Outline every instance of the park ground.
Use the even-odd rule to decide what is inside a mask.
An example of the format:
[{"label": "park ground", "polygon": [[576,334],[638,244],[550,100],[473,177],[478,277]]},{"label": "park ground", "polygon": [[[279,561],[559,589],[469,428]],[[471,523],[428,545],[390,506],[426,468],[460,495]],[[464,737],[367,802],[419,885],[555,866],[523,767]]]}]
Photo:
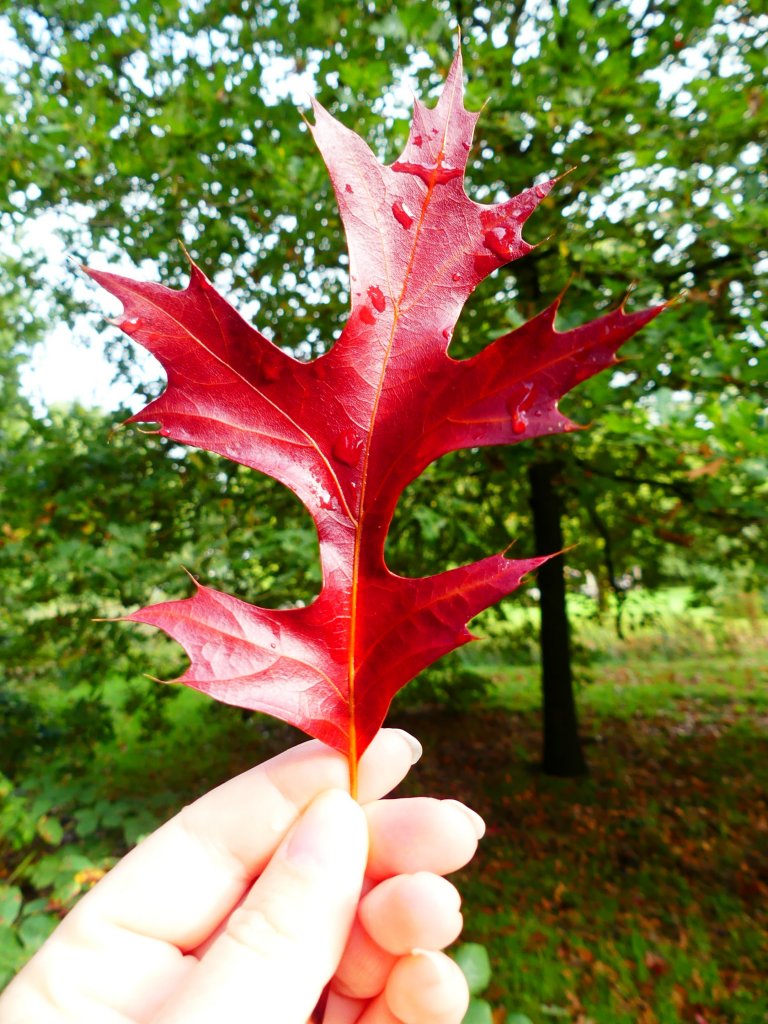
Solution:
[{"label": "park ground", "polygon": [[[400,792],[461,798],[484,814],[489,830],[472,865],[454,878],[464,894],[465,939],[488,947],[494,974],[484,996],[493,1009],[493,1023],[572,1024],[764,1024],[768,1019],[768,643],[764,621],[733,620],[725,633],[707,641],[708,629],[683,643],[679,632],[639,632],[615,650],[604,648],[579,687],[578,700],[590,774],[581,780],[548,779],[536,769],[540,744],[537,668],[488,665],[492,693],[482,703],[460,713],[430,708],[396,708],[393,720],[420,736],[426,751]],[[79,893],[87,889],[131,843],[192,797],[298,738],[291,729],[217,705],[187,690],[147,711],[150,682],[134,680],[129,701],[118,680],[107,688],[116,733],[85,750],[64,751],[28,763],[23,778],[5,784],[0,822],[0,985],[54,926]]]}]

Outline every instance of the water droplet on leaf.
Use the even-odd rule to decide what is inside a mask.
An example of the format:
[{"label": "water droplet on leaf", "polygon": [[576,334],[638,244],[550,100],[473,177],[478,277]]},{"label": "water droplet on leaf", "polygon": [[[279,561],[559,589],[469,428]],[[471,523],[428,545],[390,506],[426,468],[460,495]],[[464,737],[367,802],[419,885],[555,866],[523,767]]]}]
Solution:
[{"label": "water droplet on leaf", "polygon": [[480,277],[484,277],[499,267],[498,257],[485,253],[476,253],[473,258],[474,270]]},{"label": "water droplet on leaf", "polygon": [[529,424],[527,412],[533,403],[535,396],[534,387],[532,383],[527,382],[523,385],[524,391],[522,395],[516,395],[510,398],[508,402],[508,406],[512,419],[512,429],[515,434],[520,434],[524,433]]},{"label": "water droplet on leaf", "polygon": [[345,186],[345,191],[351,195],[354,191],[351,185],[352,184],[347,183]]},{"label": "water droplet on leaf", "polygon": [[428,185],[443,184],[463,174],[462,169],[441,163],[431,165],[401,161],[396,161],[392,166],[393,171],[412,174],[420,178]]},{"label": "water droplet on leaf", "polygon": [[371,286],[368,290],[368,295],[375,309],[379,312],[383,312],[386,306],[386,302],[384,294],[378,286]]},{"label": "water droplet on leaf", "polygon": [[524,433],[528,424],[528,419],[526,413],[520,410],[516,410],[512,415],[512,429],[515,434],[520,434]]},{"label": "water droplet on leaf", "polygon": [[353,467],[357,465],[361,457],[364,441],[356,431],[352,428],[348,428],[339,435],[334,442],[332,448],[333,456],[339,461],[345,464]]},{"label": "water droplet on leaf", "polygon": [[333,510],[336,506],[336,502],[330,492],[323,488],[321,488],[318,493],[319,507],[325,510]]},{"label": "water droplet on leaf", "polygon": [[373,312],[367,305],[360,308],[360,319],[365,323],[371,325],[375,324],[376,320]]},{"label": "water droplet on leaf", "polygon": [[502,225],[491,228],[485,232],[483,240],[485,246],[493,252],[500,258],[504,260],[510,259],[514,254],[514,248],[517,240],[515,230],[511,227]]},{"label": "water droplet on leaf", "polygon": [[408,229],[412,226],[414,218],[412,214],[405,204],[398,199],[393,205],[392,208],[393,213],[398,222],[406,229]]}]

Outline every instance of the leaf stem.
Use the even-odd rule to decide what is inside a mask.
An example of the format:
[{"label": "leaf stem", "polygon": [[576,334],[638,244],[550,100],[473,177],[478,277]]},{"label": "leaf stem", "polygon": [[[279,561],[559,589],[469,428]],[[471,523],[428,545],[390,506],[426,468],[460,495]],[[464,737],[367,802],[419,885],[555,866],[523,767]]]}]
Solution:
[{"label": "leaf stem", "polygon": [[356,733],[353,728],[350,734],[350,744],[348,756],[350,788],[350,793],[353,799],[357,800],[358,796],[358,763],[356,737]]}]

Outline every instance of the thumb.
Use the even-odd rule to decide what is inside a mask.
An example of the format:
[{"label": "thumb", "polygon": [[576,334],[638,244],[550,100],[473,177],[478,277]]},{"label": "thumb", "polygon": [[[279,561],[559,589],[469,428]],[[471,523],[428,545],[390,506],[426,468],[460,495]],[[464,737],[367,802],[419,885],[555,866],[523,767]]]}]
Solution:
[{"label": "thumb", "polygon": [[152,1024],[207,1024],[212,1020],[225,1020],[229,1024],[263,1021],[273,1024],[306,1024],[327,982],[332,978],[344,950],[360,896],[367,856],[368,834],[365,815],[359,805],[343,790],[330,790],[317,797],[294,826],[240,906],[233,911],[223,931],[188,976],[184,987],[163,1008]]}]

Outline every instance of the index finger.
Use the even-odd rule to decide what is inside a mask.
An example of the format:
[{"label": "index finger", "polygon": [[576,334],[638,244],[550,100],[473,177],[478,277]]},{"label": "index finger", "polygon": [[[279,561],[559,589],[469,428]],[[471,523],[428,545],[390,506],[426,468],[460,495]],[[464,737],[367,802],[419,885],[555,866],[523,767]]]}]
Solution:
[{"label": "index finger", "polygon": [[[315,740],[287,751],[229,781],[189,805],[131,852],[73,911],[74,924],[80,927],[93,917],[152,938],[168,942],[185,951],[198,947],[237,903],[244,891],[262,870],[293,823],[319,793],[332,788],[348,789],[348,765],[342,755]],[[412,764],[414,748],[401,730],[381,730],[360,761],[360,802],[375,801],[391,790],[403,778]]]}]

